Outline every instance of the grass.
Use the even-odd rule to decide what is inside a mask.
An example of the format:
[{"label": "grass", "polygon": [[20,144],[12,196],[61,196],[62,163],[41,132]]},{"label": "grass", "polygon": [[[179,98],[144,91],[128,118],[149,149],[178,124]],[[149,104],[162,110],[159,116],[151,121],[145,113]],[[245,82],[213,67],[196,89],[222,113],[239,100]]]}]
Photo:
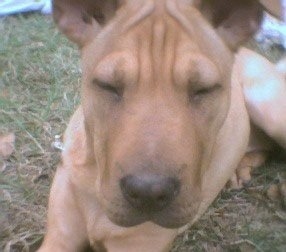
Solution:
[{"label": "grass", "polygon": [[37,15],[29,15],[5,18],[0,21],[0,31],[2,35],[0,39],[0,132],[14,132],[16,136],[16,150],[13,156],[7,161],[6,168],[0,175],[0,251],[28,251],[28,247],[37,243],[42,236],[45,224],[47,199],[50,183],[60,154],[51,147],[55,136],[63,132],[69,117],[79,100],[78,88],[79,80],[78,54],[54,28],[51,19]]},{"label": "grass", "polygon": [[[0,251],[34,251],[41,241],[44,231],[48,192],[60,153],[51,147],[56,135],[61,135],[64,130],[72,112],[79,102],[79,94],[80,70],[78,61],[79,57],[78,53],[75,49],[54,27],[51,19],[37,14],[4,18],[0,20],[0,132],[14,132],[16,136],[16,152],[7,160],[1,162],[6,162],[6,168],[0,172]],[[277,182],[279,176],[284,176],[285,164],[272,163],[257,171],[249,188],[238,191],[232,191],[224,190],[202,218],[194,226],[179,237],[174,244],[173,252],[196,251],[286,251],[286,214],[282,206],[267,199],[265,193],[270,184]],[[275,60],[280,55],[276,53],[267,55]]]}]

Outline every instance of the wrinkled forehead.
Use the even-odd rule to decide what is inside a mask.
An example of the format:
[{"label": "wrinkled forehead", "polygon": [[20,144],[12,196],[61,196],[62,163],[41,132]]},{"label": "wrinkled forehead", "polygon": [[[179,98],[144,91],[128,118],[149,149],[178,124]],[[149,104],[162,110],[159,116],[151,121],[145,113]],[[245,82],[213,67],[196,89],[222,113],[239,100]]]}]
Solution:
[{"label": "wrinkled forehead", "polygon": [[[220,68],[221,72],[226,73],[231,71],[233,57],[231,52],[222,40],[196,7],[196,1],[188,0],[181,1],[167,0],[158,1],[154,0],[136,0],[134,1],[128,1],[124,9],[120,10],[112,23],[106,26],[90,45],[83,49],[83,53],[86,57],[90,57],[92,51],[92,60],[87,61],[90,67],[94,68],[94,65],[109,54],[115,52],[125,52],[132,51],[135,55],[142,46],[148,45],[150,53],[150,57],[156,55],[160,58],[159,52],[173,51],[176,54],[199,53],[207,57]],[[118,54],[121,58],[123,54]]]}]

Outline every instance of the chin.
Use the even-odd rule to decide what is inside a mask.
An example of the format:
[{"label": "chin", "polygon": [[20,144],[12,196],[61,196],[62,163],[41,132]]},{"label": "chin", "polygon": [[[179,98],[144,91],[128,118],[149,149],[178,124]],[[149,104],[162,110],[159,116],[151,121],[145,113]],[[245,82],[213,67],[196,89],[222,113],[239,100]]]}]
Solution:
[{"label": "chin", "polygon": [[189,223],[193,220],[193,214],[185,216],[180,217],[182,216],[171,217],[163,215],[159,215],[159,214],[151,221],[155,224],[164,228],[171,229],[178,229],[183,227]]}]

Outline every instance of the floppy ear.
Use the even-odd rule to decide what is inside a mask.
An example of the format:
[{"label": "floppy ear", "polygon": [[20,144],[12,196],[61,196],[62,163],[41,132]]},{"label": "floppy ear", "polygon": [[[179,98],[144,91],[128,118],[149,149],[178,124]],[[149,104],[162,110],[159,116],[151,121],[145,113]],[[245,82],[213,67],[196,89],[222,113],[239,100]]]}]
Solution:
[{"label": "floppy ear", "polygon": [[53,0],[53,15],[55,22],[60,30],[71,40],[76,43],[81,47],[87,43],[94,38],[103,25],[109,21],[114,15],[120,4],[124,0]]},{"label": "floppy ear", "polygon": [[214,27],[219,35],[220,35],[230,48],[235,49],[243,42],[251,37],[258,29],[262,20],[263,14],[263,9],[261,5],[258,0],[202,0],[200,3],[200,7],[203,14],[210,22]]}]

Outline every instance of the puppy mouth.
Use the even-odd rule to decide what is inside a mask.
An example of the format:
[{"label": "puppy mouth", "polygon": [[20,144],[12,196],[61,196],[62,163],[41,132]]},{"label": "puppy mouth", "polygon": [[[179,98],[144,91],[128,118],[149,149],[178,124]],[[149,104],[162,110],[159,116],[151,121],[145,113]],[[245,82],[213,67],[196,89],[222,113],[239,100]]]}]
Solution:
[{"label": "puppy mouth", "polygon": [[129,228],[127,227],[132,227],[137,226],[144,223],[149,222],[153,223],[163,228],[172,229],[177,229],[182,227],[186,225],[191,222],[197,212],[198,211],[191,211],[191,213],[179,215],[175,209],[172,211],[165,211],[153,213],[128,213],[128,211],[124,214],[114,213],[108,216],[111,222],[119,226]]}]

